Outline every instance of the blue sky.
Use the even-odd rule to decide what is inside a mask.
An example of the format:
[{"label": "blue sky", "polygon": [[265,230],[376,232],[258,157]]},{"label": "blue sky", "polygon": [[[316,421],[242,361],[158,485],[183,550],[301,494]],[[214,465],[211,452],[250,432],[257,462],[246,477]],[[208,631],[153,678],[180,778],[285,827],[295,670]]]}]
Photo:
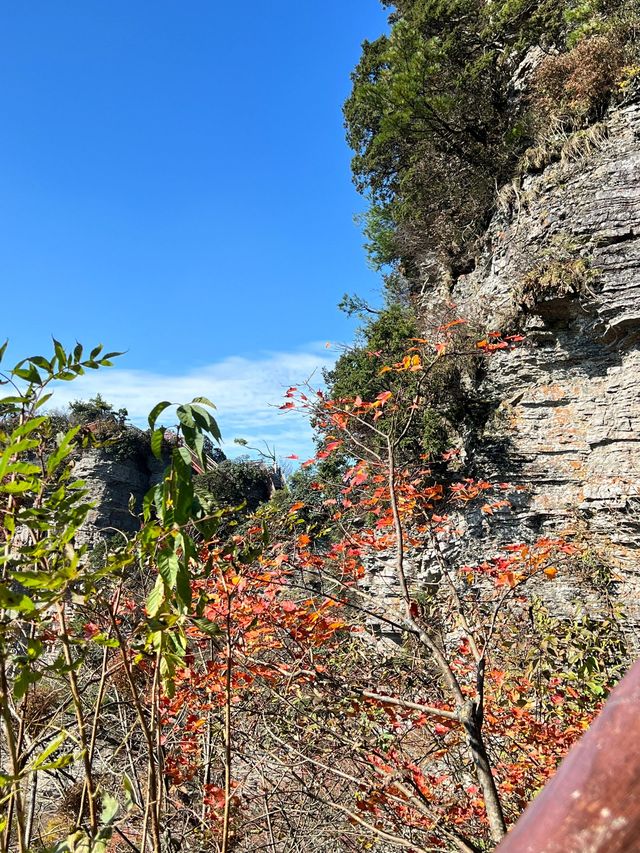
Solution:
[{"label": "blue sky", "polygon": [[[367,268],[354,215],[363,205],[351,184],[341,111],[363,38],[376,38],[385,27],[385,13],[377,0],[326,0],[322,3],[252,0],[237,5],[204,0],[145,3],[117,0],[34,0],[4,5],[0,30],[0,237],[1,337],[10,337],[13,359],[46,350],[51,333],[68,344],[77,339],[127,351],[118,368],[65,390],[65,398],[91,395],[97,391],[138,418],[152,401],[193,389],[217,401],[223,430],[229,439],[242,434],[277,442],[283,454],[305,450],[308,441],[303,426],[284,426],[267,402],[277,402],[281,386],[306,378],[298,373],[331,360],[324,341],[349,341],[354,325],[335,308],[345,290],[376,298],[379,278]],[[239,390],[234,399],[234,368]]]}]

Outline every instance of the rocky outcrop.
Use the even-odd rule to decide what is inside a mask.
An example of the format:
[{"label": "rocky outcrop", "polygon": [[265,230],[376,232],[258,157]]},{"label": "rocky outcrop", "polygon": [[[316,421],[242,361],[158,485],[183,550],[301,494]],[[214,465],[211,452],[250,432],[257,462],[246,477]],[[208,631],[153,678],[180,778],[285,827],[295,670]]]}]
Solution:
[{"label": "rocky outcrop", "polygon": [[[130,426],[126,433],[134,439],[126,445],[116,443],[99,448],[83,450],[74,463],[74,476],[85,483],[87,501],[92,507],[77,536],[78,541],[94,547],[104,540],[121,533],[130,534],[139,529],[139,515],[144,497],[151,488],[159,482],[170,462],[170,449],[176,439],[175,433],[167,432],[165,436],[166,446],[161,460],[154,457],[145,434]],[[237,468],[219,448],[214,448],[207,456],[208,472],[195,483],[199,495],[216,494],[229,504],[236,506],[245,502],[249,510],[254,510],[284,486],[284,478],[279,467],[269,468],[261,462],[253,461]],[[193,470],[195,476],[204,474],[194,455]]]},{"label": "rocky outcrop", "polygon": [[[545,532],[568,528],[582,532],[597,555],[611,567],[632,628],[640,625],[640,382],[640,103],[631,103],[617,108],[598,126],[567,139],[559,158],[538,174],[529,174],[500,192],[500,208],[487,230],[485,246],[473,272],[423,294],[422,310],[445,297],[457,304],[459,314],[489,330],[521,331],[526,339],[514,350],[488,359],[478,394],[488,402],[491,415],[466,446],[467,459],[477,474],[526,485],[527,489],[509,513],[491,527],[475,531],[487,548],[500,541],[531,538]],[[577,586],[566,595],[584,595]]]},{"label": "rocky outcrop", "polygon": [[[87,491],[87,501],[93,505],[81,530],[78,539],[95,546],[103,539],[116,535],[120,532],[131,533],[140,528],[136,513],[140,511],[143,497],[152,486],[158,482],[167,464],[167,459],[160,461],[152,456],[150,449],[147,454],[133,454],[119,459],[109,448],[85,450],[75,463],[74,474],[76,478],[85,482]],[[133,511],[129,508],[132,501]]]}]

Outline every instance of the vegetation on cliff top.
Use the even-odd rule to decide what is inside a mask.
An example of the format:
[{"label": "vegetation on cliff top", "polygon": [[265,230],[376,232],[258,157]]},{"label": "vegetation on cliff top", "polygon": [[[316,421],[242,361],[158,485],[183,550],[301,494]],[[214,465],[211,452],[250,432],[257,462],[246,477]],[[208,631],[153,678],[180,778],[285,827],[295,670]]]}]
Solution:
[{"label": "vegetation on cliff top", "polygon": [[[398,264],[410,278],[419,279],[421,265],[434,256],[455,271],[467,267],[473,254],[473,245],[491,211],[496,190],[513,175],[525,150],[553,130],[577,128],[601,114],[612,96],[619,95],[634,74],[640,9],[636,0],[501,0],[489,3],[484,0],[384,0],[391,10],[389,34],[363,44],[361,60],[352,75],[353,90],[344,107],[348,141],[354,152],[352,167],[356,186],[370,201],[363,223],[369,257],[376,266]],[[520,66],[524,59],[531,64],[526,70]]]}]

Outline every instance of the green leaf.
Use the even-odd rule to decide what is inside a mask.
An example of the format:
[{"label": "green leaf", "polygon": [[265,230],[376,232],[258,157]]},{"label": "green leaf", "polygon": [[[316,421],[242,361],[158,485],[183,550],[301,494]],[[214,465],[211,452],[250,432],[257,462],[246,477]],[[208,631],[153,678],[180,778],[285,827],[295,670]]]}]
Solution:
[{"label": "green leaf", "polygon": [[36,491],[38,487],[37,481],[31,480],[16,480],[14,481],[10,481],[0,484],[0,491],[9,494],[16,494],[31,491]]},{"label": "green leaf", "polygon": [[174,452],[174,462],[177,463],[177,467],[183,466],[183,472],[191,471],[192,467],[192,458],[190,452],[185,446],[176,448]]},{"label": "green leaf", "polygon": [[17,674],[13,679],[13,694],[16,701],[20,701],[26,693],[30,685],[37,683],[42,677],[42,673],[36,671],[32,671],[29,667],[24,666],[19,668]]},{"label": "green leaf", "polygon": [[149,428],[153,431],[158,417],[164,410],[172,405],[172,403],[168,401],[163,401],[155,405],[148,417]]},{"label": "green leaf", "polygon": [[117,799],[111,795],[103,792],[101,799],[102,805],[102,809],[100,817],[100,822],[103,827],[109,826],[114,820],[119,808],[119,804]]},{"label": "green leaf", "polygon": [[29,589],[49,590],[54,591],[60,588],[65,582],[59,578],[54,573],[41,571],[43,572],[20,572],[15,574],[16,580],[23,586]]},{"label": "green leaf", "polygon": [[180,566],[178,558],[174,552],[166,550],[162,550],[158,557],[158,570],[161,576],[167,585],[171,590],[175,589],[177,576]]},{"label": "green leaf", "polygon": [[165,583],[160,575],[156,578],[156,582],[147,599],[146,607],[149,617],[154,618],[158,614],[165,600]]},{"label": "green leaf", "polygon": [[29,398],[26,396],[6,396],[1,398],[0,399],[0,405],[22,405],[29,402]]},{"label": "green leaf", "polygon": [[184,426],[191,429],[195,428],[195,422],[190,405],[181,405],[176,409],[176,414],[180,423]]},{"label": "green leaf", "polygon": [[189,572],[185,565],[181,564],[179,566],[176,581],[176,594],[179,602],[188,608],[191,605],[192,597]]},{"label": "green leaf", "polygon": [[34,603],[29,597],[22,593],[10,589],[4,584],[0,584],[0,608],[16,611],[25,614],[31,614],[35,612],[36,608]]},{"label": "green leaf", "polygon": [[59,367],[61,369],[66,366],[67,362],[67,356],[65,351],[61,343],[54,338],[53,337],[53,341],[55,352]]},{"label": "green leaf", "polygon": [[32,766],[32,770],[39,770],[47,762],[51,755],[59,749],[66,740],[68,736],[68,734],[64,729],[56,736],[36,759]]},{"label": "green leaf", "polygon": [[160,459],[162,455],[162,450],[164,435],[164,431],[161,427],[153,430],[151,434],[151,441],[150,441],[152,453],[156,458]]},{"label": "green leaf", "polygon": [[189,446],[194,452],[198,460],[203,468],[206,468],[204,457],[204,436],[202,432],[197,431],[189,436]]},{"label": "green leaf", "polygon": [[220,442],[221,436],[217,423],[211,414],[200,406],[192,405],[191,411],[198,426],[213,435],[216,440]]},{"label": "green leaf", "polygon": [[24,477],[29,477],[41,473],[41,466],[32,462],[26,462],[16,461],[7,466],[3,465],[1,466],[5,475],[20,475]]},{"label": "green leaf", "polygon": [[199,403],[207,406],[213,409],[216,409],[216,406],[207,398],[203,396],[193,398],[192,403]]},{"label": "green leaf", "polygon": [[162,484],[157,484],[148,490],[143,499],[142,508],[143,517],[147,523],[149,522],[152,516],[152,511],[154,507],[162,507]]},{"label": "green leaf", "polygon": [[49,771],[63,768],[74,762],[74,755],[71,753],[67,753],[43,765],[38,769],[45,771]]},{"label": "green leaf", "polygon": [[222,634],[222,630],[218,624],[203,617],[201,618],[192,618],[192,622],[204,633],[211,637],[217,637]]},{"label": "green leaf", "polygon": [[109,637],[108,635],[102,632],[95,635],[91,638],[91,642],[101,647],[112,648],[119,648],[119,643],[117,639]]},{"label": "green leaf", "polygon": [[128,812],[138,805],[133,785],[129,776],[125,773],[123,776],[123,785],[125,797],[125,805]]},{"label": "green leaf", "polygon": [[11,434],[12,439],[28,435],[35,430],[48,421],[48,416],[40,416],[35,418],[31,418],[16,428]]},{"label": "green leaf", "polygon": [[30,364],[28,368],[16,367],[11,371],[12,375],[16,376],[32,384],[38,385],[42,384],[42,379],[34,364]]},{"label": "green leaf", "polygon": [[0,347],[0,362],[1,362],[4,356],[6,349],[8,345],[8,338]]},{"label": "green leaf", "polygon": [[52,364],[46,359],[42,356],[33,356],[29,357],[28,361],[33,364],[49,373],[52,371]]},{"label": "green leaf", "polygon": [[73,440],[81,428],[81,426],[76,426],[71,429],[63,436],[62,440],[57,448],[51,455],[47,461],[46,468],[48,474],[51,474],[58,466],[74,449],[71,445]]},{"label": "green leaf", "polygon": [[53,853],[95,853],[95,847],[84,830],[78,830],[68,835],[64,840],[57,843],[52,849]]},{"label": "green leaf", "polygon": [[44,647],[42,642],[35,638],[29,638],[27,641],[27,656],[29,660],[34,661],[38,659],[44,651]]},{"label": "green leaf", "polygon": [[222,440],[222,435],[216,420],[212,417],[210,417],[209,431],[214,438],[220,444]]},{"label": "green leaf", "polygon": [[40,408],[50,400],[53,395],[52,392],[46,394],[39,398],[39,399],[35,405],[34,409],[36,410]]}]

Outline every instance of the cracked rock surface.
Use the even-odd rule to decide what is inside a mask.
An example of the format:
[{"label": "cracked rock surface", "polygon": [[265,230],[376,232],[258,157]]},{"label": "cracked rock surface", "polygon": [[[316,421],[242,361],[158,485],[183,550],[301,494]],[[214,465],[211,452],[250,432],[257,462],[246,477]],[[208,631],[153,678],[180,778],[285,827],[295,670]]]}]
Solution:
[{"label": "cracked rock surface", "polygon": [[[466,449],[475,474],[527,485],[527,492],[520,503],[486,530],[476,531],[474,546],[478,553],[502,543],[568,528],[583,531],[595,553],[609,564],[632,631],[638,636],[640,625],[640,572],[637,560],[640,540],[640,207],[640,103],[631,103],[613,110],[600,130],[586,141],[583,150],[548,166],[540,175],[528,175],[503,198],[510,199],[490,223],[483,252],[474,271],[457,279],[453,285],[424,294],[424,304],[444,296],[458,305],[458,315],[482,324],[483,329],[522,330],[526,340],[511,352],[489,358],[480,391],[494,413]],[[577,586],[554,594],[567,600],[584,595]]]}]

